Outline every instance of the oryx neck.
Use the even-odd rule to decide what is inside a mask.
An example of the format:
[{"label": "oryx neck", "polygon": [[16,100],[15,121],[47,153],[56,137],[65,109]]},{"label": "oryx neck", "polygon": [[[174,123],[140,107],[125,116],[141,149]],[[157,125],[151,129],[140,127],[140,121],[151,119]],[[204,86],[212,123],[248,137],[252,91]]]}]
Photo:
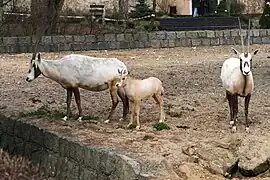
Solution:
[{"label": "oryx neck", "polygon": [[38,64],[38,66],[40,70],[43,75],[44,76],[53,80],[58,81],[60,76],[60,68],[61,62],[58,60],[41,60]]}]

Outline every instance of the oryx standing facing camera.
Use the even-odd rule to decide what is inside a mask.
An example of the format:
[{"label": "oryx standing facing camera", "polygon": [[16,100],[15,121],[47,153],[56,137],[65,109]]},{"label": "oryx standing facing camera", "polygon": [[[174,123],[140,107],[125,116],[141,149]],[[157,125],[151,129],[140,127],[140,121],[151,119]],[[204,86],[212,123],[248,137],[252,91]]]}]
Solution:
[{"label": "oryx standing facing camera", "polygon": [[[34,51],[30,66],[26,80],[30,82],[37,78],[40,74],[59,83],[61,86],[67,90],[67,110],[66,115],[62,120],[68,120],[70,113],[70,105],[72,96],[72,92],[74,94],[76,103],[79,111],[78,120],[81,121],[82,119],[82,112],[80,96],[79,88],[81,88],[92,91],[103,91],[109,89],[112,101],[112,108],[106,122],[108,122],[112,116],[119,101],[117,96],[118,94],[123,102],[123,119],[127,119],[126,118],[128,111],[128,102],[122,89],[118,89],[114,86],[112,86],[110,82],[122,75],[122,71],[124,72],[128,72],[127,68],[125,64],[119,60],[115,58],[100,58],[87,56],[83,55],[73,54],[67,55],[58,60],[42,60],[39,53],[37,59],[35,58],[36,54]],[[121,70],[121,74],[120,74],[119,70]]]},{"label": "oryx standing facing camera", "polygon": [[233,48],[234,53],[238,55],[238,58],[230,58],[225,61],[222,66],[220,78],[221,78],[224,89],[225,88],[230,110],[230,123],[232,126],[232,132],[236,132],[236,125],[238,110],[238,96],[245,98],[245,112],[246,128],[246,132],[249,132],[249,128],[248,111],[250,99],[253,92],[254,86],[254,82],[252,72],[252,56],[257,54],[258,50],[255,50],[252,55],[249,51],[250,41],[250,21],[249,19],[248,34],[248,47],[246,52],[244,49],[244,44],[242,35],[241,30],[241,24],[239,19],[240,32],[242,48],[242,53],[239,53],[237,50]]}]

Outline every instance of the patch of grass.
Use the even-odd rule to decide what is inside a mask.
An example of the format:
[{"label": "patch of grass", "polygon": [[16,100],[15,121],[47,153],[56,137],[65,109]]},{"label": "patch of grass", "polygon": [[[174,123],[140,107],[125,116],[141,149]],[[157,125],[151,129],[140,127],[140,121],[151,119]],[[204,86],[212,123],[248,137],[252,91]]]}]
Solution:
[{"label": "patch of grass", "polygon": [[93,120],[97,120],[100,118],[97,116],[83,116],[82,121],[89,121]]},{"label": "patch of grass", "polygon": [[134,124],[132,124],[128,126],[128,129],[135,129],[136,127],[136,125]]},{"label": "patch of grass", "polygon": [[59,119],[65,116],[65,113],[57,110],[51,110],[46,106],[42,106],[36,110],[26,113],[24,113],[20,116],[25,117],[31,117],[31,116],[39,118],[52,119]]},{"label": "patch of grass", "polygon": [[170,128],[168,125],[162,122],[163,123],[158,122],[153,126],[154,128],[155,129],[159,131],[164,130],[164,129],[169,130]]}]

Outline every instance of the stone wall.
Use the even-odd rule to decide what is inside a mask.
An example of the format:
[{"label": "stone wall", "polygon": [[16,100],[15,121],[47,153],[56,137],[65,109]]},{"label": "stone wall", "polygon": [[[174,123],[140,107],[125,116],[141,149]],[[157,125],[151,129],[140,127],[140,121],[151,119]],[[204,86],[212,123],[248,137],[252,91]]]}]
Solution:
[{"label": "stone wall", "polygon": [[75,139],[65,137],[53,132],[38,127],[29,123],[17,120],[10,119],[0,114],[0,147],[7,151],[13,155],[21,155],[31,160],[35,163],[39,163],[44,172],[51,177],[61,180],[62,179],[69,179],[74,180],[78,179],[85,180],[117,179],[122,180],[133,180],[135,179],[142,180],[147,178],[140,174],[141,171],[139,163],[132,159],[124,155],[119,154],[113,151],[91,146],[87,146],[83,145]]},{"label": "stone wall", "polygon": [[[59,36],[44,36],[40,45],[39,50],[41,52],[75,51],[96,50],[108,50],[123,49],[146,48],[180,47],[183,46],[206,46],[229,45],[241,44],[240,38],[238,30],[221,30],[217,31],[185,31],[171,32],[167,31],[149,32],[141,32],[134,34],[116,34],[94,35]],[[33,41],[31,37],[0,37],[0,53],[12,53],[31,52],[32,50]],[[270,29],[255,29],[251,31],[251,39],[250,37],[251,44],[270,44]],[[242,36],[246,35],[247,31],[243,29]],[[248,38],[244,38],[245,42]]]}]

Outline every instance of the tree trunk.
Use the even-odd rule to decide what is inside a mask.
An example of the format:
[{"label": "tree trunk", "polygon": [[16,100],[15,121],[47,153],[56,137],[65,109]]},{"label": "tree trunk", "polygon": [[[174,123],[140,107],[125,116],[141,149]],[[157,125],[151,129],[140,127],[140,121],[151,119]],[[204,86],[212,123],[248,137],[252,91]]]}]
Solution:
[{"label": "tree trunk", "polygon": [[3,18],[3,5],[2,7],[3,3],[3,0],[0,0],[0,24],[2,24]]},{"label": "tree trunk", "polygon": [[127,0],[119,0],[119,14],[121,19],[127,19],[128,17],[128,13],[129,1]]},{"label": "tree trunk", "polygon": [[153,0],[153,10],[152,8],[154,14],[156,11],[157,4],[157,0]]},{"label": "tree trunk", "polygon": [[49,35],[51,34],[55,34],[56,32],[56,27],[59,16],[64,3],[64,0],[48,0],[48,21],[49,25],[47,31],[44,33]]}]

